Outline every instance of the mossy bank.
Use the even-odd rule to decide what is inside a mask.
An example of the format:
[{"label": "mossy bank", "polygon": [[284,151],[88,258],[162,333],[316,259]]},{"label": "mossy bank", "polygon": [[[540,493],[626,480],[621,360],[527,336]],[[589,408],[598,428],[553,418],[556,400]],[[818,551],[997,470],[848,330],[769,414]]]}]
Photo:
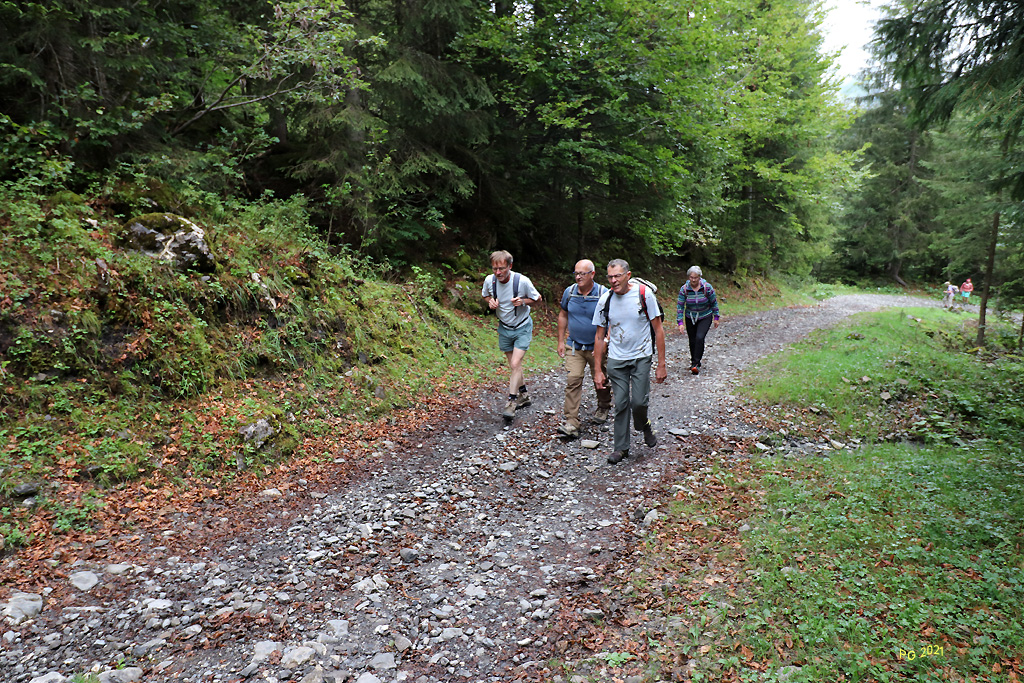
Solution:
[{"label": "mossy bank", "polygon": [[179,485],[192,481],[215,481],[265,469],[293,455],[305,438],[337,431],[338,422],[371,421],[417,403],[456,376],[463,382],[498,370],[500,358],[491,352],[490,327],[484,318],[441,305],[478,295],[477,272],[448,277],[416,269],[410,281],[389,281],[374,266],[350,254],[329,251],[309,226],[303,203],[270,201],[234,206],[216,204],[190,210],[189,215],[137,212],[126,219],[99,201],[64,193],[48,199],[10,196],[0,216],[0,490],[0,532],[8,549],[28,542],[35,535],[89,526],[89,509],[102,505],[100,492],[143,480]]}]

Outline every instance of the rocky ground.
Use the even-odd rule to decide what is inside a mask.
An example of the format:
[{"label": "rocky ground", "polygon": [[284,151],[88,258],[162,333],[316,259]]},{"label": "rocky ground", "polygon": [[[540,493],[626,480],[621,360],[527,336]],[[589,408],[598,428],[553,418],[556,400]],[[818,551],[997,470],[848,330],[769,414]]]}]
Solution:
[{"label": "rocky ground", "polygon": [[[103,681],[205,681],[398,682],[560,680],[549,660],[574,656],[565,640],[566,624],[603,618],[610,579],[628,572],[622,559],[644,534],[673,484],[718,460],[745,459],[759,432],[730,392],[740,371],[749,363],[847,315],[884,306],[934,305],[938,302],[890,296],[840,296],[814,307],[776,310],[727,320],[710,335],[704,370],[698,378],[687,373],[686,339],[672,330],[668,338],[669,382],[654,387],[650,409],[660,444],[648,449],[635,434],[632,457],[613,467],[605,462],[611,445],[611,425],[587,425],[581,440],[563,441],[554,434],[561,419],[562,373],[527,374],[533,402],[507,427],[498,415],[504,401],[500,389],[468,394],[433,424],[379,441],[363,477],[332,485],[300,479],[232,504],[177,511],[172,525],[156,535],[137,531],[78,550],[73,562],[51,557],[34,593],[0,588],[6,619],[0,629],[0,678],[11,683],[56,681],[92,671]],[[19,573],[19,555],[6,558],[3,574]],[[707,436],[735,446],[710,453]],[[584,416],[596,407],[588,392]],[[800,448],[834,447],[826,442]]]}]

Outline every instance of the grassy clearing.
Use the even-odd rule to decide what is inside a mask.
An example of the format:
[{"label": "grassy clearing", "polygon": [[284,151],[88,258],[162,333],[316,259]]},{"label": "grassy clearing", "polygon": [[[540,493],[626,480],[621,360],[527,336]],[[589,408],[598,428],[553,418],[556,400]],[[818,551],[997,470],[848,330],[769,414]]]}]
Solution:
[{"label": "grassy clearing", "polygon": [[[767,491],[765,510],[746,543],[747,571],[754,571],[747,612],[762,617],[732,622],[733,633],[768,670],[790,663],[802,667],[792,680],[1008,680],[1020,673],[1024,651],[1024,450],[1024,367],[1017,357],[996,353],[968,353],[958,317],[941,311],[909,310],[860,316],[852,325],[822,333],[764,365],[749,388],[753,398],[790,407],[815,406],[845,433],[873,444],[852,452],[840,451],[825,459],[758,461],[753,472],[759,489]],[[912,438],[912,443],[882,443],[894,439]]]},{"label": "grassy clearing", "polygon": [[859,315],[848,325],[819,333],[785,353],[765,360],[752,374],[745,391],[758,404],[767,429],[812,436],[824,429],[846,440],[859,439],[864,445],[855,451],[833,450],[829,456],[761,457],[727,467],[717,465],[679,482],[665,519],[641,553],[628,588],[645,637],[629,636],[645,654],[644,680],[749,681],[1010,681],[1024,679],[1024,368],[1020,358],[996,347],[983,352],[969,348],[973,333],[960,316],[929,309]]}]

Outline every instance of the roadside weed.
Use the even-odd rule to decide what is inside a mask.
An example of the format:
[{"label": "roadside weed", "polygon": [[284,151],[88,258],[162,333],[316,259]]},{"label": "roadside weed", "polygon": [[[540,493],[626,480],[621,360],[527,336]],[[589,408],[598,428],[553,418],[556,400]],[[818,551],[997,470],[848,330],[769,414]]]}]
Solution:
[{"label": "roadside weed", "polygon": [[938,309],[902,309],[854,316],[847,323],[815,333],[781,353],[762,360],[747,374],[742,391],[749,397],[767,404],[791,407],[805,414],[809,425],[833,424],[838,431],[868,440],[910,439],[930,443],[954,442],[957,438],[983,435],[1008,437],[1024,430],[1024,365],[1004,355],[1002,363],[989,353],[963,353],[968,347],[964,338],[951,329],[957,318]]}]

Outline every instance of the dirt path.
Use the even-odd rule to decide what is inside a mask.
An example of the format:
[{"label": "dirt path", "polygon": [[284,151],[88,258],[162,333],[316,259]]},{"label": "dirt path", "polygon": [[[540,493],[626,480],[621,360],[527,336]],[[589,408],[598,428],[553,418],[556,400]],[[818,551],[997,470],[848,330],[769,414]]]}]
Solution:
[{"label": "dirt path", "polygon": [[[89,559],[69,565],[53,560],[40,614],[15,625],[8,621],[0,645],[0,670],[8,681],[58,681],[84,671],[107,672],[104,680],[376,682],[507,681],[519,678],[554,680],[544,668],[557,647],[555,623],[602,616],[596,600],[610,575],[622,574],[621,557],[645,531],[644,519],[678,477],[707,463],[699,437],[712,434],[739,441],[757,435],[757,426],[744,423],[731,391],[739,371],[753,361],[850,314],[883,306],[934,305],[938,302],[902,297],[857,295],[839,297],[812,308],[778,310],[726,320],[711,336],[701,376],[682,375],[688,358],[684,337],[671,333],[668,342],[669,383],[654,388],[651,411],[660,443],[651,450],[634,437],[634,456],[615,467],[604,462],[611,445],[611,425],[586,427],[582,440],[565,442],[554,436],[561,419],[562,373],[527,374],[534,405],[521,411],[512,427],[502,427],[500,390],[468,396],[463,408],[419,433],[399,434],[379,444],[372,474],[341,488],[319,488],[301,479],[291,488],[237,503],[251,511],[249,528],[231,528],[228,519],[199,513],[159,538],[141,538],[139,560],[112,564],[99,543]],[[184,535],[202,539],[202,545],[170,543]],[[587,391],[583,415],[593,412],[593,394]],[[587,438],[601,442],[596,450],[583,447]]]}]

